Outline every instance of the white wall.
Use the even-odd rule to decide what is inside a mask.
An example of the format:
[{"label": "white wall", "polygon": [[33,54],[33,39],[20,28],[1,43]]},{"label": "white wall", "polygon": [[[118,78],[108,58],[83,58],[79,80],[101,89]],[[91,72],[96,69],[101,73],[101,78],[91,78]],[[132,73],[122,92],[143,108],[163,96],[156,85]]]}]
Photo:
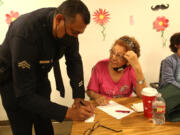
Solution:
[{"label": "white wall", "polygon": [[[159,64],[162,59],[167,56],[171,54],[168,46],[169,44],[169,37],[174,33],[180,31],[180,17],[178,14],[180,2],[179,0],[83,0],[88,7],[92,15],[95,10],[99,8],[106,9],[110,14],[110,22],[107,23],[106,28],[106,34],[107,36],[105,41],[102,40],[101,27],[95,23],[92,19],[90,24],[86,29],[85,33],[79,36],[80,44],[80,52],[83,60],[84,70],[85,86],[87,86],[90,77],[91,71],[92,66],[99,60],[109,57],[109,50],[115,40],[121,36],[125,35],[134,36],[139,42],[141,46],[141,55],[140,59],[147,83],[151,82],[158,81],[159,73]],[[18,11],[21,14],[31,11],[38,8],[55,6],[56,8],[63,0],[33,0],[29,1],[21,0],[3,0],[4,4],[0,8],[0,32],[1,34],[0,39],[0,43],[2,43],[6,33],[8,26],[5,22],[5,14],[10,12],[10,10]],[[55,89],[55,84],[53,75],[51,70],[49,75],[52,83],[52,87],[53,91],[52,96],[52,101],[62,104],[70,106],[73,102],[72,97],[72,92],[69,84],[69,80],[66,74],[66,71],[64,63],[64,59],[61,60],[62,73],[66,91],[65,99],[59,98],[59,93]],[[169,20],[169,27],[165,31],[164,35],[168,40],[166,47],[162,47],[161,33],[154,30],[152,25],[157,16],[166,16]],[[153,5],[160,4],[167,4],[167,2],[170,6],[168,10],[153,11],[149,8]],[[3,108],[0,104],[0,120],[7,119]],[[129,25],[129,17],[133,15],[134,21],[134,25]]]}]

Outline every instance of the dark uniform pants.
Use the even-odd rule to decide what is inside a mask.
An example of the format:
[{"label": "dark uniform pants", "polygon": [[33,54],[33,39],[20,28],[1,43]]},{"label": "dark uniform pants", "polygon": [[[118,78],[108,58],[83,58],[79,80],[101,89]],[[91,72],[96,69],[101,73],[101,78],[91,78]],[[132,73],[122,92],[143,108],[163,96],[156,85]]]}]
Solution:
[{"label": "dark uniform pants", "polygon": [[[18,106],[13,90],[12,83],[9,83],[0,87],[0,91],[2,100],[2,103],[6,111],[11,127],[13,134],[14,135],[32,135],[32,127],[34,126],[35,131],[36,135],[54,135],[54,133],[51,121],[50,119],[46,118],[31,112],[24,109],[19,106]],[[43,84],[43,85],[46,90],[47,86]],[[49,93],[47,98],[50,98],[50,94]],[[43,89],[42,87],[41,91]],[[45,93],[44,95],[46,95]]]}]

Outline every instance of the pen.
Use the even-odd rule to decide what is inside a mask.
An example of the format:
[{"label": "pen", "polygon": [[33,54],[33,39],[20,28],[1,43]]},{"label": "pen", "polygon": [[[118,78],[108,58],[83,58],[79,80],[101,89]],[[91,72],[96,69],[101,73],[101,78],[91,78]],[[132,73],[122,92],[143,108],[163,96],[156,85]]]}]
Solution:
[{"label": "pen", "polygon": [[126,113],[130,113],[130,111],[124,110],[116,110],[116,112]]}]

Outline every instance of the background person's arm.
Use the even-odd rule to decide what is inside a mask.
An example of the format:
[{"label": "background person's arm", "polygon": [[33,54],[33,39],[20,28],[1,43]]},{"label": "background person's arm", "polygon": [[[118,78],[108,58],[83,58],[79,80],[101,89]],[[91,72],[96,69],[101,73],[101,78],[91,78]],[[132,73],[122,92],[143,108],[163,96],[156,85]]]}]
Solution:
[{"label": "background person's arm", "polygon": [[169,84],[172,84],[179,88],[180,88],[180,83],[176,81],[175,76],[175,74],[173,70],[173,61],[169,59],[167,59],[163,61],[161,69],[161,80],[162,80],[167,84],[165,85]]}]

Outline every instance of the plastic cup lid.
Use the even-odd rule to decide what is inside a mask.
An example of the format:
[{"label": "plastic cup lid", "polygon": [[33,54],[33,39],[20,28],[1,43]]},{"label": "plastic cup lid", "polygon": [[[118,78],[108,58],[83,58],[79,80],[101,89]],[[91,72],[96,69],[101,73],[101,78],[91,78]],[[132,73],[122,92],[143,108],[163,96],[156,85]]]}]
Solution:
[{"label": "plastic cup lid", "polygon": [[156,96],[158,93],[156,89],[155,88],[147,87],[145,89],[144,87],[141,93],[142,95],[147,96]]}]

